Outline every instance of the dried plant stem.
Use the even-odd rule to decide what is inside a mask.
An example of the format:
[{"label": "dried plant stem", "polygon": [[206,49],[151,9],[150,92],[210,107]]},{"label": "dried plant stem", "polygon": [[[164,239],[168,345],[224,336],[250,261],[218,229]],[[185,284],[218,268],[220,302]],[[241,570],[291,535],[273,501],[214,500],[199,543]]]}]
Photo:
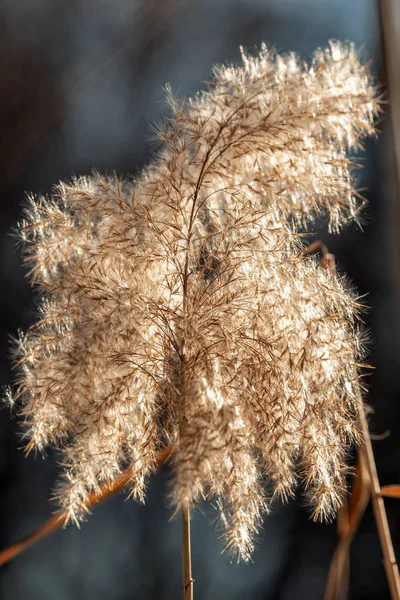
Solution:
[{"label": "dried plant stem", "polygon": [[320,240],[316,240],[305,248],[303,252],[304,255],[310,254],[320,249],[322,256],[321,265],[325,268],[329,269],[335,273],[336,269],[335,256],[329,252],[328,247]]},{"label": "dried plant stem", "polygon": [[183,583],[183,600],[193,600],[193,587],[194,581],[192,577],[191,554],[191,545],[190,522],[190,506],[186,506],[182,508],[182,561]]},{"label": "dried plant stem", "polygon": [[[193,600],[193,585],[191,559],[191,543],[190,520],[190,507],[188,502],[182,506],[181,511],[182,548],[182,573],[183,595],[183,600]],[[182,358],[181,365],[181,393],[185,395],[185,376],[184,361]],[[182,417],[180,425],[180,434],[182,437],[184,425],[186,421],[185,417]]]},{"label": "dried plant stem", "polygon": [[[64,526],[68,518],[66,513],[53,516],[44,523],[33,532],[12,545],[0,551],[0,566],[5,564],[42,539]],[[99,492],[92,493],[87,504],[88,508],[90,509],[107,500],[124,489],[132,477],[131,470],[126,470],[118,477],[113,482],[102,487]],[[171,446],[160,450],[155,459],[156,466],[161,466],[169,459],[174,450]]]},{"label": "dried plant stem", "polygon": [[[389,99],[389,111],[394,148],[397,176],[397,205],[393,210],[398,234],[400,223],[399,197],[400,193],[400,79],[398,75],[398,58],[400,50],[400,36],[397,29],[400,18],[400,5],[397,0],[380,0],[380,9],[383,45],[384,66],[387,83]],[[397,293],[400,294],[400,279],[396,276],[397,289]],[[399,254],[399,243],[397,239],[397,251]]]},{"label": "dried plant stem", "polygon": [[363,453],[366,459],[367,467],[371,482],[371,495],[373,508],[378,531],[384,559],[384,564],[390,590],[391,596],[393,600],[400,600],[400,580],[398,568],[390,533],[384,502],[381,493],[371,441],[367,422],[362,401],[360,395],[359,410],[359,419],[364,440],[364,444],[359,450]]},{"label": "dried plant stem", "polygon": [[39,541],[62,527],[65,522],[65,515],[60,515],[58,516],[53,516],[44,523],[33,532],[12,545],[6,548],[0,552],[0,565],[2,566],[20,554]]},{"label": "dried plant stem", "polygon": [[[186,375],[187,363],[185,354],[186,348],[186,340],[187,332],[186,328],[188,315],[187,314],[188,287],[189,271],[189,250],[192,233],[193,220],[198,193],[198,187],[202,174],[201,170],[193,197],[187,239],[187,247],[183,275],[183,302],[182,306],[183,326],[183,330],[180,342],[181,358],[180,383],[181,407],[181,418],[179,426],[180,438],[182,444],[184,429],[187,423],[187,418],[185,413],[186,397],[187,392],[186,385]],[[182,540],[182,566],[183,600],[193,600],[193,586],[191,558],[190,506],[189,502],[182,504],[181,508]]]},{"label": "dried plant stem", "polygon": [[344,519],[339,528],[340,538],[332,560],[324,600],[343,600],[347,598],[346,581],[348,577],[348,565],[350,545],[358,526],[370,495],[372,503],[377,527],[384,559],[384,564],[392,600],[400,600],[400,579],[382,494],[378,478],[367,421],[362,400],[360,395],[359,402],[359,420],[363,437],[364,443],[360,448],[357,469],[357,475],[349,507],[343,514]]},{"label": "dried plant stem", "polygon": [[331,562],[326,589],[324,596],[324,600],[343,600],[347,598],[349,582],[350,568],[349,552],[351,544],[370,498],[370,480],[367,469],[364,453],[358,452],[357,464],[350,497],[348,502],[341,510],[338,515],[338,528],[339,538],[336,549]]},{"label": "dried plant stem", "polygon": [[[182,574],[183,596],[183,600],[193,600],[193,588],[194,580],[192,577],[191,552],[191,541],[190,518],[190,503],[182,504],[181,513],[182,548]],[[182,393],[185,393],[184,361],[182,359],[181,384]],[[180,433],[182,434],[186,420],[183,416],[180,426]]]},{"label": "dried plant stem", "polygon": [[385,56],[386,78],[387,76],[390,102],[390,108],[394,145],[397,167],[398,186],[400,186],[400,81],[398,75],[398,54],[400,50],[400,37],[396,30],[396,26],[400,17],[400,4],[395,0],[381,0],[380,6]]}]

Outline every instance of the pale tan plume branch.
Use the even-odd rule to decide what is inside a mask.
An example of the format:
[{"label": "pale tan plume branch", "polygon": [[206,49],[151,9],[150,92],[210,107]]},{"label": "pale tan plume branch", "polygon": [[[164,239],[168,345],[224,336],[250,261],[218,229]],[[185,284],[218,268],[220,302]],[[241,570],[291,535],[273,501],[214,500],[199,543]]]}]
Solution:
[{"label": "pale tan plume branch", "polygon": [[[349,501],[344,504],[338,513],[337,519],[339,539],[330,565],[327,583],[324,595],[324,600],[343,600],[347,599],[350,573],[350,559],[349,554],[351,544],[370,498],[370,482],[364,454],[359,451],[354,480]],[[304,256],[319,250],[321,254],[321,264],[324,268],[336,272],[335,256],[329,252],[328,247],[320,240],[316,240],[304,249]]]},{"label": "pale tan plume branch", "polygon": [[[52,517],[45,522],[29,535],[8,547],[0,551],[0,567],[8,562],[44,538],[53,533],[65,525],[67,520],[67,514],[63,513]],[[112,482],[103,486],[99,492],[94,492],[90,495],[88,504],[87,505],[90,509],[107,500],[122,491],[132,477],[132,473],[130,469],[124,471]],[[158,452],[155,458],[155,466],[162,466],[170,457],[175,449],[171,447],[167,447]]]}]

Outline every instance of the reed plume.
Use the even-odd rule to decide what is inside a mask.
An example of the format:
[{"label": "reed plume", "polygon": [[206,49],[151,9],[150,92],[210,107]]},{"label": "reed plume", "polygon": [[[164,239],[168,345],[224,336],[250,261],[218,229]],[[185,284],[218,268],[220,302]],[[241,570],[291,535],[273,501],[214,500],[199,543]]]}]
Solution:
[{"label": "reed plume", "polygon": [[95,174],[58,185],[52,197],[32,199],[20,228],[32,280],[43,295],[39,322],[19,337],[16,353],[21,375],[11,399],[20,403],[29,451],[53,445],[62,449],[64,470],[57,497],[73,522],[84,517],[87,496],[128,466],[131,470],[130,493],[142,501],[157,451],[168,444],[176,447],[171,497],[176,507],[187,508],[203,498],[215,498],[226,533],[226,545],[247,561],[254,548],[254,537],[274,495],[288,498],[300,482],[317,518],[330,518],[339,507],[345,486],[346,450],[356,436],[358,373],[362,347],[357,321],[358,301],[344,278],[322,268],[312,256],[305,257],[298,230],[327,214],[332,232],[358,216],[362,202],[352,186],[350,161],[346,152],[359,146],[365,136],[374,132],[373,120],[378,111],[376,91],[353,47],[332,42],[328,50],[318,50],[309,66],[294,55],[277,56],[263,45],[255,58],[242,51],[242,66],[217,66],[208,87],[190,100],[178,100],[167,90],[171,115],[157,133],[163,144],[154,160],[135,181]]}]

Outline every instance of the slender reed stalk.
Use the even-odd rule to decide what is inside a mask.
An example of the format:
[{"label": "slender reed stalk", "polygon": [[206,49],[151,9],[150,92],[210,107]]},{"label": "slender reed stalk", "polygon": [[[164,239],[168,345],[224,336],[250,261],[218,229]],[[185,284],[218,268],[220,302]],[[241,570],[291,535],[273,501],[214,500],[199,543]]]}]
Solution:
[{"label": "slender reed stalk", "polygon": [[396,163],[398,194],[400,189],[400,80],[398,74],[398,60],[400,49],[400,37],[398,31],[398,25],[400,17],[400,6],[397,0],[380,0],[380,9],[386,73],[390,103],[390,112],[392,124],[392,130]]},{"label": "slender reed stalk", "polygon": [[[359,450],[356,474],[357,478],[353,490],[350,507],[354,509],[350,511],[346,506],[338,516],[340,537],[331,564],[324,600],[345,600],[347,596],[347,591],[349,575],[349,555],[350,545],[366,507],[370,494],[372,501],[375,517],[384,558],[384,563],[391,594],[393,600],[400,600],[400,578],[391,538],[387,517],[378,477],[376,467],[368,425],[365,413],[365,408],[360,389],[358,387],[357,400],[358,415],[362,438],[362,443]],[[337,271],[334,256],[330,254],[327,247],[320,241],[316,241],[304,250],[305,254],[320,248],[323,256],[322,265],[333,272]],[[368,482],[365,476],[368,472]]]},{"label": "slender reed stalk", "polygon": [[338,515],[338,527],[339,539],[334,554],[332,558],[326,587],[324,596],[324,600],[346,600],[348,593],[350,570],[350,559],[349,554],[351,543],[367,506],[370,496],[370,481],[366,465],[364,453],[359,452],[358,456],[356,469],[350,497],[348,502],[341,510]]},{"label": "slender reed stalk", "polygon": [[383,498],[382,498],[371,441],[368,426],[362,399],[360,394],[359,401],[359,420],[363,437],[363,444],[360,448],[360,452],[364,453],[371,483],[371,498],[377,527],[384,559],[384,564],[391,594],[392,600],[400,600],[400,580],[398,568],[392,542]]},{"label": "slender reed stalk", "polygon": [[183,584],[183,600],[193,600],[193,587],[194,581],[192,577],[191,552],[191,539],[190,516],[190,506],[186,506],[181,509],[182,517],[182,562]]},{"label": "slender reed stalk", "polygon": [[[27,536],[21,539],[14,544],[0,551],[0,566],[5,564],[41,540],[67,524],[68,520],[68,512],[66,511],[52,517]],[[89,497],[86,508],[90,510],[99,504],[104,502],[123,490],[130,483],[132,475],[131,470],[127,469],[122,473],[113,481],[101,487],[100,491],[92,493]],[[155,462],[155,466],[162,466],[171,456],[175,448],[169,447],[163,449],[156,455]]]},{"label": "slender reed stalk", "polygon": [[[400,35],[398,25],[400,21],[400,3],[396,0],[380,0],[379,4],[381,21],[381,31],[384,77],[386,76],[387,88],[389,103],[388,112],[390,119],[390,129],[393,140],[393,149],[391,149],[395,159],[396,181],[396,193],[397,201],[394,205],[392,210],[396,229],[396,235],[397,263],[399,266],[400,254],[400,137],[400,81],[398,68],[400,51]],[[398,299],[400,296],[400,269],[397,269],[395,280]]]}]

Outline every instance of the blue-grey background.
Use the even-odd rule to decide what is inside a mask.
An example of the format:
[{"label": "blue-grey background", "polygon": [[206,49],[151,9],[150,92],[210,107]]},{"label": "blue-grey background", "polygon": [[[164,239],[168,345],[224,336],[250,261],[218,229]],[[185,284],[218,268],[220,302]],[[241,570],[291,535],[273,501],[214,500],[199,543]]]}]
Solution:
[{"label": "blue-grey background", "polygon": [[[250,50],[264,41],[281,52],[295,50],[307,59],[315,47],[327,45],[328,39],[351,40],[363,49],[363,58],[371,61],[377,80],[386,83],[382,60],[378,3],[371,0],[12,0],[3,0],[0,6],[0,384],[12,382],[8,335],[28,326],[35,318],[34,300],[21,266],[21,258],[9,233],[21,215],[25,192],[50,192],[53,184],[74,174],[89,173],[92,167],[122,174],[136,172],[152,155],[152,135],[148,126],[167,113],[162,87],[168,81],[180,95],[191,95],[209,78],[213,63],[239,60],[239,44]],[[145,507],[118,496],[96,510],[79,531],[72,527],[56,533],[0,569],[0,600],[130,600],[179,598],[181,594],[180,519],[171,521],[167,500],[169,472],[165,467],[151,480]],[[398,262],[397,192],[390,123],[383,118],[379,140],[368,140],[362,159],[366,167],[358,180],[369,200],[364,234],[353,225],[339,237],[329,236],[322,224],[318,234],[335,254],[341,269],[346,270],[371,308],[365,319],[371,331],[371,362],[376,368],[367,381],[370,390],[368,400],[375,410],[370,426],[375,433],[391,430],[389,438],[373,443],[382,484],[400,482],[400,363],[397,280]],[[336,534],[335,525],[312,524],[300,500],[286,505],[276,504],[259,536],[252,564],[238,566],[220,552],[223,545],[212,523],[216,513],[211,505],[202,507],[193,520],[193,567],[197,600],[316,600],[322,597]],[[46,459],[23,456],[17,423],[4,408],[0,413],[0,548],[29,533],[50,515],[54,507],[48,503],[57,475],[57,457],[50,453]],[[369,507],[352,547],[350,599],[389,599],[372,511]],[[396,552],[400,553],[400,501],[388,500],[387,506]]]}]

